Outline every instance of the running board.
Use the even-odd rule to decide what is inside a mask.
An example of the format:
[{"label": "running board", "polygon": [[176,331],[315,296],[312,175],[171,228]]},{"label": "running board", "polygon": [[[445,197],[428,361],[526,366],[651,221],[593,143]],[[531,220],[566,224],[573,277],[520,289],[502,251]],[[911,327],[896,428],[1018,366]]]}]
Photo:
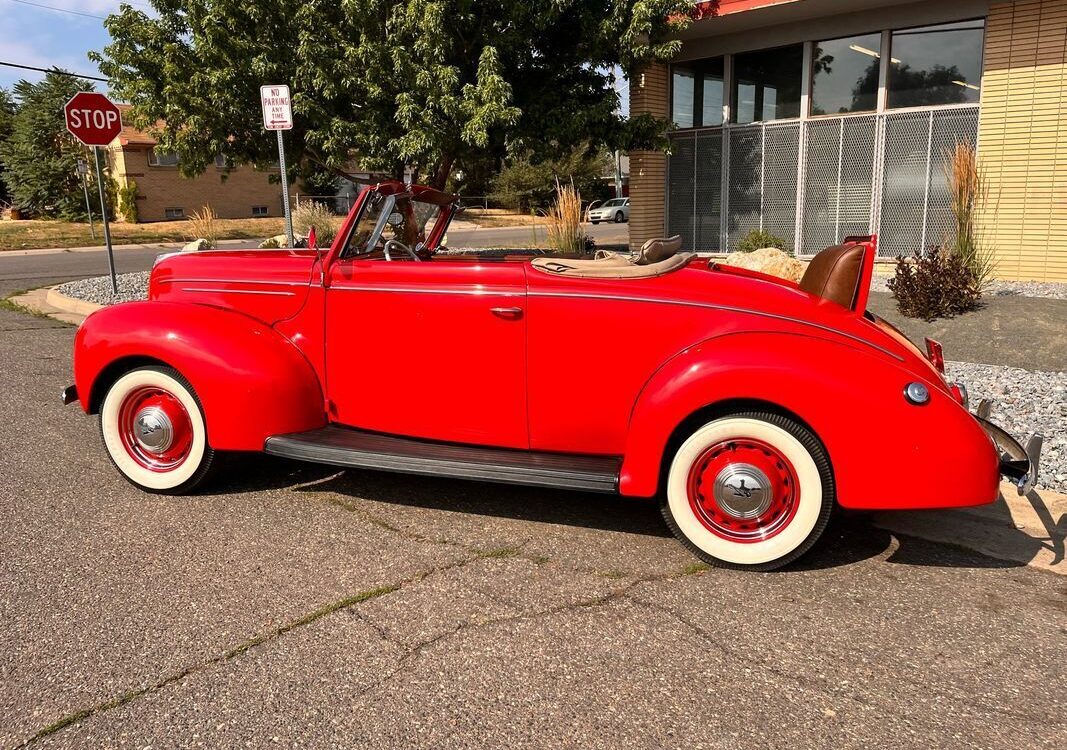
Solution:
[{"label": "running board", "polygon": [[320,429],[269,437],[263,446],[266,453],[294,459],[338,466],[516,484],[608,493],[617,492],[621,458],[612,457],[549,453],[444,443],[378,434],[331,425]]}]

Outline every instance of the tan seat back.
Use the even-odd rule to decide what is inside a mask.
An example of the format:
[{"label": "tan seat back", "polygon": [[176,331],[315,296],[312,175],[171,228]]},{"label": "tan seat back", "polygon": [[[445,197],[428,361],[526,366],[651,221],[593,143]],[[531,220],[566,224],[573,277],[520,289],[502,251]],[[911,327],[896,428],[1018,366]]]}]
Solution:
[{"label": "tan seat back", "polygon": [[635,262],[638,265],[648,265],[660,262],[673,256],[681,249],[682,239],[679,234],[668,238],[652,238],[644,243]]},{"label": "tan seat back", "polygon": [[847,244],[829,247],[820,252],[812,259],[799,283],[800,289],[851,309],[856,301],[862,274],[865,246],[860,244]]}]

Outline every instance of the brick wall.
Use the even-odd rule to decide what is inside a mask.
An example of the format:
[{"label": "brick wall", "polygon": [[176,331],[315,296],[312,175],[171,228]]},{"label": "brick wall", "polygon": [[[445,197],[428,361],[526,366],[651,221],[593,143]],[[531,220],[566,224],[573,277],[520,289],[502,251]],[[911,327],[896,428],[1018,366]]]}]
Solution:
[{"label": "brick wall", "polygon": [[269,216],[282,216],[280,183],[270,183],[268,172],[258,171],[251,167],[239,167],[228,173],[212,165],[202,174],[194,178],[183,178],[176,167],[153,167],[147,162],[151,149],[128,147],[112,150],[111,155],[113,168],[121,184],[131,179],[137,183],[138,219],[143,222],[165,220],[167,208],[181,208],[187,216],[209,204],[221,218],[251,218],[253,206],[265,206]]},{"label": "brick wall", "polygon": [[[631,249],[637,250],[647,239],[663,236],[665,231],[665,205],[667,156],[661,151],[630,151],[630,162],[629,191],[631,201],[629,224],[629,240]],[[665,119],[669,116],[668,66],[658,63],[634,78],[630,86],[630,115],[646,113]]]},{"label": "brick wall", "polygon": [[982,217],[982,242],[994,252],[997,260],[996,274],[999,278],[1067,281],[1067,0],[1033,0],[991,5],[987,21],[979,135],[979,156],[990,192]]}]

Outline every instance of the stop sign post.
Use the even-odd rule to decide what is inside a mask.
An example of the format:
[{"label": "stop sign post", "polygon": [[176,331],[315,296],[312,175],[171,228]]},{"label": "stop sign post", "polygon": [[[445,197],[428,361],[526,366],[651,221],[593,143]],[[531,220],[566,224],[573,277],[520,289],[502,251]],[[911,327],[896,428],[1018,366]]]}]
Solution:
[{"label": "stop sign post", "polygon": [[64,111],[67,130],[80,142],[93,148],[94,152],[104,235],[113,290],[117,295],[118,289],[106,205],[101,162],[101,147],[106,147],[120,134],[122,126],[120,112],[117,106],[102,94],[95,92],[80,92],[71,98],[64,107]]}]

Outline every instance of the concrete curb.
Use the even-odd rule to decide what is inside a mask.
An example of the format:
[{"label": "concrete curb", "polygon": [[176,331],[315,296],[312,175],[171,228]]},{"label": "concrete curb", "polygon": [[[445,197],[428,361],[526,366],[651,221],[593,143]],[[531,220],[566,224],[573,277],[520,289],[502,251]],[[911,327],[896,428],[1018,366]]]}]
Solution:
[{"label": "concrete curb", "polygon": [[[0,250],[0,257],[14,256],[18,257],[23,256],[45,255],[65,253],[80,253],[103,252],[107,248],[101,246],[86,246],[62,248],[40,248],[16,250]],[[189,242],[158,242],[156,243],[137,243],[113,245],[113,251],[118,252],[137,250],[157,250],[161,252],[169,250],[179,250]],[[253,239],[220,240],[216,243],[220,249],[260,241]]]},{"label": "concrete curb", "polygon": [[60,311],[67,313],[85,317],[105,306],[64,295],[57,291],[58,287],[51,287],[47,289],[45,302]]}]

